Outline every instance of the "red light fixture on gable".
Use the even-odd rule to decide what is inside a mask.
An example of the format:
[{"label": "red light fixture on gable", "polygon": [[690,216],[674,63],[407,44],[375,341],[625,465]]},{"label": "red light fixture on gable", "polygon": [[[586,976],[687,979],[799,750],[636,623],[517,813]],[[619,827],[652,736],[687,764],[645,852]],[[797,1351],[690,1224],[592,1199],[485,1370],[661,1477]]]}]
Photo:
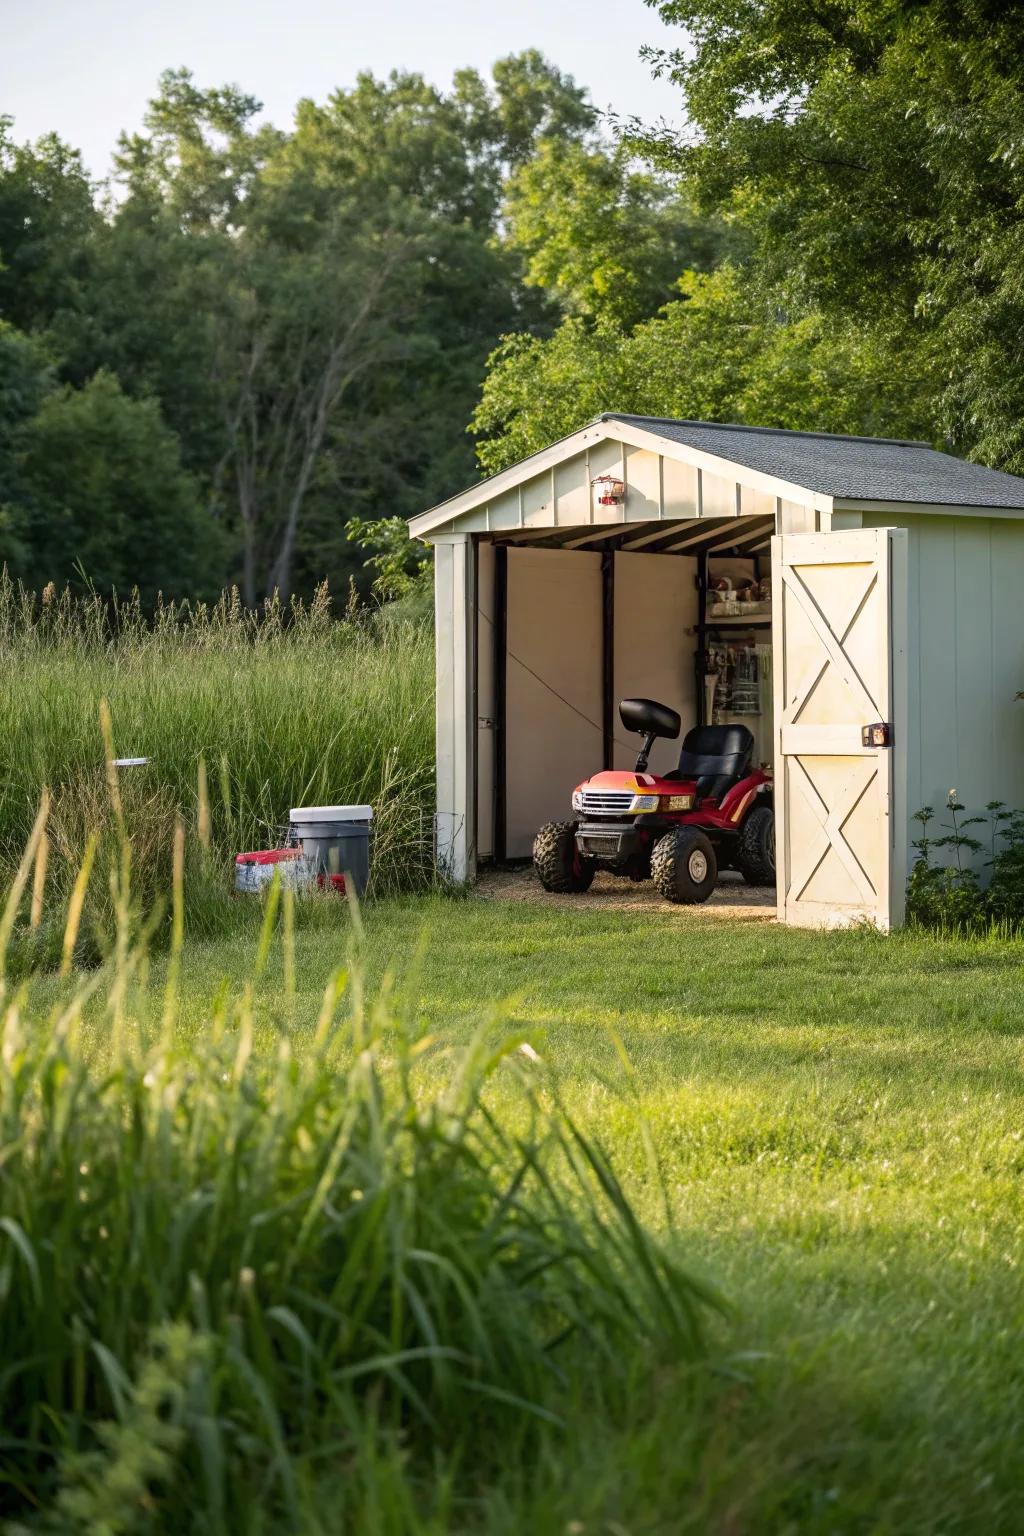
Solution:
[{"label": "red light fixture on gable", "polygon": [[597,504],[601,506],[615,506],[624,504],[626,493],[626,487],[623,479],[606,474],[594,478],[591,483],[596,496]]}]

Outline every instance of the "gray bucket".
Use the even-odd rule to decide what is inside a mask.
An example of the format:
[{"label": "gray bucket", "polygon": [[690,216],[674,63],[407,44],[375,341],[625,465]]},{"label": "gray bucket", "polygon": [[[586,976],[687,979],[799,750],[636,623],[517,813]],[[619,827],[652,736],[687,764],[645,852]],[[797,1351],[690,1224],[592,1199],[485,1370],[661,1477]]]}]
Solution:
[{"label": "gray bucket", "polygon": [[369,875],[370,846],[373,809],[367,805],[292,808],[290,815],[290,834],[301,846],[305,857],[316,871],[325,875],[344,874],[358,896],[365,892]]}]

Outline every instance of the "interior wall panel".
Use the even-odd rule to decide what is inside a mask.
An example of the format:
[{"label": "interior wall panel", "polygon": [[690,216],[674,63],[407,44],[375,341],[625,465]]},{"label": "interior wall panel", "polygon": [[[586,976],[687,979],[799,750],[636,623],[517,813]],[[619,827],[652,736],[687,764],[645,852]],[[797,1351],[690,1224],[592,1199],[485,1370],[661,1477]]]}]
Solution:
[{"label": "interior wall panel", "polygon": [[571,816],[571,793],[576,784],[601,767],[603,748],[602,715],[602,587],[600,554],[512,547],[508,551],[505,755],[506,769],[506,855],[511,858],[529,856],[537,829],[547,821]]},{"label": "interior wall panel", "polygon": [[[683,718],[682,735],[696,722],[695,636],[688,632],[698,621],[697,560],[686,556],[618,553],[614,558],[614,677],[613,698],[615,729],[614,768],[632,769],[641,739],[625,732],[618,715],[619,699],[632,696],[651,697],[677,710]],[[664,772],[677,764],[681,741],[657,741],[650,758],[651,770]]]}]

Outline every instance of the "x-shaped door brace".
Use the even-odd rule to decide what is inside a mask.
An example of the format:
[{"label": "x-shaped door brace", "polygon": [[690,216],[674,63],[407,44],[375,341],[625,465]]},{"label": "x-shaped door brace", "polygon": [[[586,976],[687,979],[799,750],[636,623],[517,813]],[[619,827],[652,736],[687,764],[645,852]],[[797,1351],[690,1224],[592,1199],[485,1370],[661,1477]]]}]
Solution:
[{"label": "x-shaped door brace", "polygon": [[877,569],[872,565],[867,567],[868,579],[864,588],[854,599],[845,623],[834,629],[795,569],[783,563],[781,572],[784,586],[803,612],[826,654],[820,664],[814,664],[789,695],[782,722],[792,726],[830,663],[835,667],[839,675],[860,702],[866,714],[858,724],[864,724],[879,714],[880,710],[843,647],[869,599],[878,579]]},{"label": "x-shaped door brace", "polygon": [[866,904],[875,905],[879,895],[842,832],[844,826],[877,776],[878,769],[877,760],[858,758],[847,774],[843,793],[835,795],[831,808],[826,804],[798,756],[792,755],[786,759],[790,767],[789,783],[797,787],[823,834],[822,839],[812,848],[802,839],[802,846],[807,848],[805,871],[799,875],[792,869],[788,899],[799,900],[830,849],[834,850]]}]

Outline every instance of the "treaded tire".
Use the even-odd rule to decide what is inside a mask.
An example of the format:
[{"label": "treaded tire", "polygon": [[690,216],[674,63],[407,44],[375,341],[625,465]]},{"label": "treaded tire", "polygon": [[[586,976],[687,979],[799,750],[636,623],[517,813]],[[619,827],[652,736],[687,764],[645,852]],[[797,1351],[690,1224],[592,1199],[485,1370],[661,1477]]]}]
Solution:
[{"label": "treaded tire", "polygon": [[774,809],[769,806],[759,806],[750,812],[743,823],[736,840],[735,864],[747,884],[754,886],[774,886],[776,882],[775,849],[775,828]]},{"label": "treaded tire", "polygon": [[714,891],[717,881],[717,862],[713,846],[705,834],[695,827],[683,826],[668,833],[655,844],[651,862],[652,880],[664,899],[677,904],[697,904],[706,901]]},{"label": "treaded tire", "polygon": [[562,894],[576,894],[586,892],[594,879],[595,863],[578,852],[575,840],[576,822],[553,822],[545,825],[538,831],[533,844],[533,865],[540,882],[547,891]]}]

